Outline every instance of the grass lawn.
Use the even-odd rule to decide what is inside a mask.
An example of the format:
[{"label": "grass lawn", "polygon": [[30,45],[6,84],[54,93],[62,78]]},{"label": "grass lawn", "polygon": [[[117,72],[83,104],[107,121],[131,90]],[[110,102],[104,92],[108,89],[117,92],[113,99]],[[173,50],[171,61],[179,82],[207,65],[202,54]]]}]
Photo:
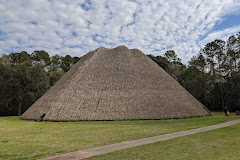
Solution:
[{"label": "grass lawn", "polygon": [[132,148],[118,151],[103,155],[92,157],[85,160],[107,160],[111,159],[118,160],[118,159],[125,160],[240,160],[240,124],[235,125],[210,131],[173,139],[168,140],[164,141]]},{"label": "grass lawn", "polygon": [[[115,143],[124,141],[137,139],[159,135],[179,131],[192,129],[220,123],[240,118],[236,116],[224,117],[223,113],[213,113],[213,117],[204,117],[185,119],[161,120],[146,120],[124,121],[101,121],[61,122],[45,122],[27,121],[19,119],[19,117],[0,117],[0,159],[36,159],[83,149]],[[129,151],[133,150],[132,154],[131,156],[130,152],[123,155],[119,152],[127,152],[127,150],[112,153],[101,156],[98,157],[105,159],[117,159],[122,158],[118,156],[126,156],[125,159],[134,159],[135,155],[139,154],[139,157],[135,159],[146,159],[145,155],[153,154],[152,158],[160,159],[156,154],[161,154],[164,152],[165,156],[170,156],[169,153],[168,148],[162,151],[159,149],[162,144],[164,147],[167,142],[172,149],[172,145],[171,141],[175,145],[174,154],[180,153],[186,151],[181,147],[182,143],[188,146],[187,141],[191,142],[200,147],[208,144],[208,141],[214,141],[214,137],[208,136],[203,145],[201,142],[201,135],[213,132],[218,133],[218,130],[197,134],[199,138],[195,140],[195,135],[179,138],[175,143],[175,139],[149,145],[141,146],[148,148],[151,146],[151,151],[144,151],[142,156],[136,151],[142,147],[139,147],[128,149]],[[225,139],[223,144],[231,148],[231,144],[236,142],[231,139]],[[240,134],[239,130],[233,129],[233,134],[235,133]],[[225,128],[219,130],[219,135],[223,132]],[[110,158],[107,156],[116,156],[116,158]],[[218,141],[217,145],[222,145]],[[223,139],[218,137],[215,139]],[[166,159],[172,159],[167,157]],[[189,139],[188,137],[193,137]]]}]

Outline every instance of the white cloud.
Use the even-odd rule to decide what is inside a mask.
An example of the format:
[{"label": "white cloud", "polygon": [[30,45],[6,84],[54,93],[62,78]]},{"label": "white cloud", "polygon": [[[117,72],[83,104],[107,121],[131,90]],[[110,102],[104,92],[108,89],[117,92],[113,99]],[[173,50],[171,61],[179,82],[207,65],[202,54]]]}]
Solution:
[{"label": "white cloud", "polygon": [[214,41],[216,39],[221,39],[226,41],[230,36],[235,34],[239,32],[240,32],[240,26],[236,26],[222,30],[213,32],[209,34],[208,35],[207,37],[200,41],[200,43],[199,43],[201,47],[204,47],[205,44],[209,42]]},{"label": "white cloud", "polygon": [[[119,45],[125,45],[131,48],[138,48],[146,54],[162,54],[169,49],[174,49],[180,58],[186,63],[193,55],[197,54],[200,48],[206,43],[217,38],[224,38],[240,31],[240,27],[236,26],[222,31],[215,31],[211,33],[212,28],[227,15],[240,13],[240,0],[194,0],[173,1],[155,0],[148,1],[144,0],[131,1],[125,0],[90,0],[56,1],[40,0],[36,1],[28,0],[21,0],[17,1],[11,0],[0,0],[0,52],[7,53],[25,50],[31,53],[35,50],[44,49],[52,55],[57,54],[63,55],[70,54],[74,56],[81,56],[92,50],[102,46],[109,48]],[[203,40],[199,38],[206,36]]]}]

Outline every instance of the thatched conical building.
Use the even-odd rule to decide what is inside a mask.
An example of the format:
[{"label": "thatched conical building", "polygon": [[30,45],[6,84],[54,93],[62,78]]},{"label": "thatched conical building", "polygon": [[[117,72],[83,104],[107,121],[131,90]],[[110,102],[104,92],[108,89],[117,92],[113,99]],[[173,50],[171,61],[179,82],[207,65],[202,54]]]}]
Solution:
[{"label": "thatched conical building", "polygon": [[198,101],[161,68],[143,53],[137,49],[129,49],[124,46],[120,46],[113,49],[107,49],[102,47],[85,55],[53,86],[20,117],[23,119],[36,120],[41,119],[49,121],[68,121],[91,120],[126,120],[149,119],[188,118],[186,117],[209,116],[210,112]]}]

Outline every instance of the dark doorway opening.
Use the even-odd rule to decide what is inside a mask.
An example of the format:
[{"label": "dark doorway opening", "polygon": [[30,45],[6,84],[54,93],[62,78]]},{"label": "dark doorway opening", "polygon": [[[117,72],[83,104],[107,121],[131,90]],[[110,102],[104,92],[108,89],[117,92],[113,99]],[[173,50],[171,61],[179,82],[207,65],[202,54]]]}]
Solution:
[{"label": "dark doorway opening", "polygon": [[46,114],[42,114],[38,120],[36,121],[41,122],[42,122],[44,117],[45,117]]}]

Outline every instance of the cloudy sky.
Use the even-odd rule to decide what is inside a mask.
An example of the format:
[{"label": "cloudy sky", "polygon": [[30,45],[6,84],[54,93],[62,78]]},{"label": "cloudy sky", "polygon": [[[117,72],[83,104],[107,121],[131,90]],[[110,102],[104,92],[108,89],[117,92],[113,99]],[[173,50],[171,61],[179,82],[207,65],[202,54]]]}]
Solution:
[{"label": "cloudy sky", "polygon": [[225,39],[231,35],[240,32],[240,0],[150,0],[152,1],[144,0],[0,0],[0,54],[7,53],[25,51],[31,53],[35,50],[46,50],[51,56],[56,54],[63,55],[69,54],[73,56],[81,56],[101,46],[108,48],[115,47],[119,45],[125,45],[129,48],[138,48],[146,54],[161,55],[167,50],[173,49],[185,64],[192,56],[197,54],[206,43],[218,38]]}]

